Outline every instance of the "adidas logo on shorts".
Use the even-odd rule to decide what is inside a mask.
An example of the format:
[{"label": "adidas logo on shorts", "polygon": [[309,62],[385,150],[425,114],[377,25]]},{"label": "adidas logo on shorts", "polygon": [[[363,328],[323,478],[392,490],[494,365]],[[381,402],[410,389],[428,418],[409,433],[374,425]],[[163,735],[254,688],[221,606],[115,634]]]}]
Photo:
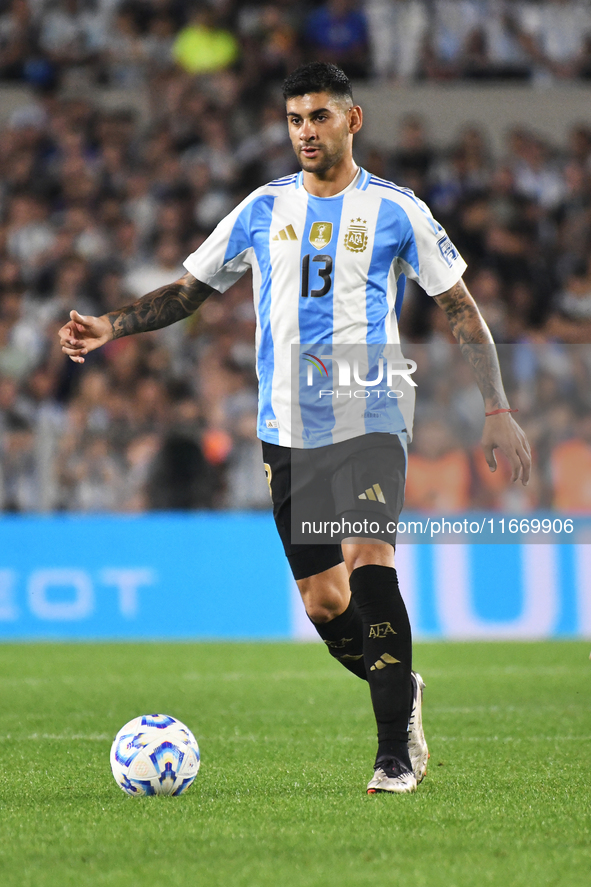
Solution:
[{"label": "adidas logo on shorts", "polygon": [[365,490],[366,491],[357,497],[362,500],[368,500],[377,501],[385,505],[386,501],[384,495],[379,484],[374,484],[373,486]]}]

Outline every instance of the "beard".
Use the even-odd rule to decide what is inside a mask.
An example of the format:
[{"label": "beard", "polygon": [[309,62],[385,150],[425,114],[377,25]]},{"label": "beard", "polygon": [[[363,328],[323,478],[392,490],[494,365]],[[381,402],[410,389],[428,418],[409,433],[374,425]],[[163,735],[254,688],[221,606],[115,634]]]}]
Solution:
[{"label": "beard", "polygon": [[332,150],[323,145],[313,145],[318,149],[319,153],[315,158],[308,158],[302,153],[301,149],[296,149],[296,155],[299,163],[302,169],[307,172],[318,173],[325,173],[338,163],[345,153],[341,148],[333,148]]}]

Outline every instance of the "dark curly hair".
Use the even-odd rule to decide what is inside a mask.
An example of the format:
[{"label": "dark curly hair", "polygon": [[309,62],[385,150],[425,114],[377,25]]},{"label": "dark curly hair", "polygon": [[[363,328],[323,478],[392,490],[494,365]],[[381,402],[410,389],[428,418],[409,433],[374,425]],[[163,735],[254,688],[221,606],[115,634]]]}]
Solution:
[{"label": "dark curly hair", "polygon": [[309,93],[326,92],[339,97],[346,97],[352,100],[352,89],[350,81],[346,75],[340,68],[333,64],[321,62],[312,62],[298,68],[287,77],[283,84],[283,96],[285,100]]}]

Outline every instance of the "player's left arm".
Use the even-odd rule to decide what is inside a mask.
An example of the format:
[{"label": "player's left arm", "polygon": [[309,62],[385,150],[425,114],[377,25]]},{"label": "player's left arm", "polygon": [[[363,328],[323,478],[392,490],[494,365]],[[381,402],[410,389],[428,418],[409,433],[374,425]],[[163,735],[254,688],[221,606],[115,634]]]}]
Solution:
[{"label": "player's left arm", "polygon": [[[461,278],[452,288],[434,298],[446,314],[453,334],[460,346],[461,352],[471,365],[485,403],[485,412],[508,409],[509,405],[504,391],[496,348],[491,334],[474,300]],[[510,413],[505,412],[486,417],[481,442],[490,471],[495,471],[497,466],[493,449],[498,448],[507,456],[512,468],[512,481],[520,479],[524,485],[528,484],[531,467],[531,453],[527,437]]]}]

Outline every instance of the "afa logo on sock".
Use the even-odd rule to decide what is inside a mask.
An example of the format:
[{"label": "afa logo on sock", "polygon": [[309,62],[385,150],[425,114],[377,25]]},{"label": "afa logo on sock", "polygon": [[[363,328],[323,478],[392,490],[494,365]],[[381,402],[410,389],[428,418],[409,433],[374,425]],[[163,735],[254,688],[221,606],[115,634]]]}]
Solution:
[{"label": "afa logo on sock", "polygon": [[343,638],[339,641],[333,641],[324,639],[324,643],[331,649],[335,649],[336,650],[345,648],[347,644],[352,642],[354,638]]},{"label": "afa logo on sock", "polygon": [[374,624],[370,625],[369,638],[374,638],[374,639],[387,637],[390,633],[394,635],[396,633],[389,622],[381,622],[383,623]]}]

